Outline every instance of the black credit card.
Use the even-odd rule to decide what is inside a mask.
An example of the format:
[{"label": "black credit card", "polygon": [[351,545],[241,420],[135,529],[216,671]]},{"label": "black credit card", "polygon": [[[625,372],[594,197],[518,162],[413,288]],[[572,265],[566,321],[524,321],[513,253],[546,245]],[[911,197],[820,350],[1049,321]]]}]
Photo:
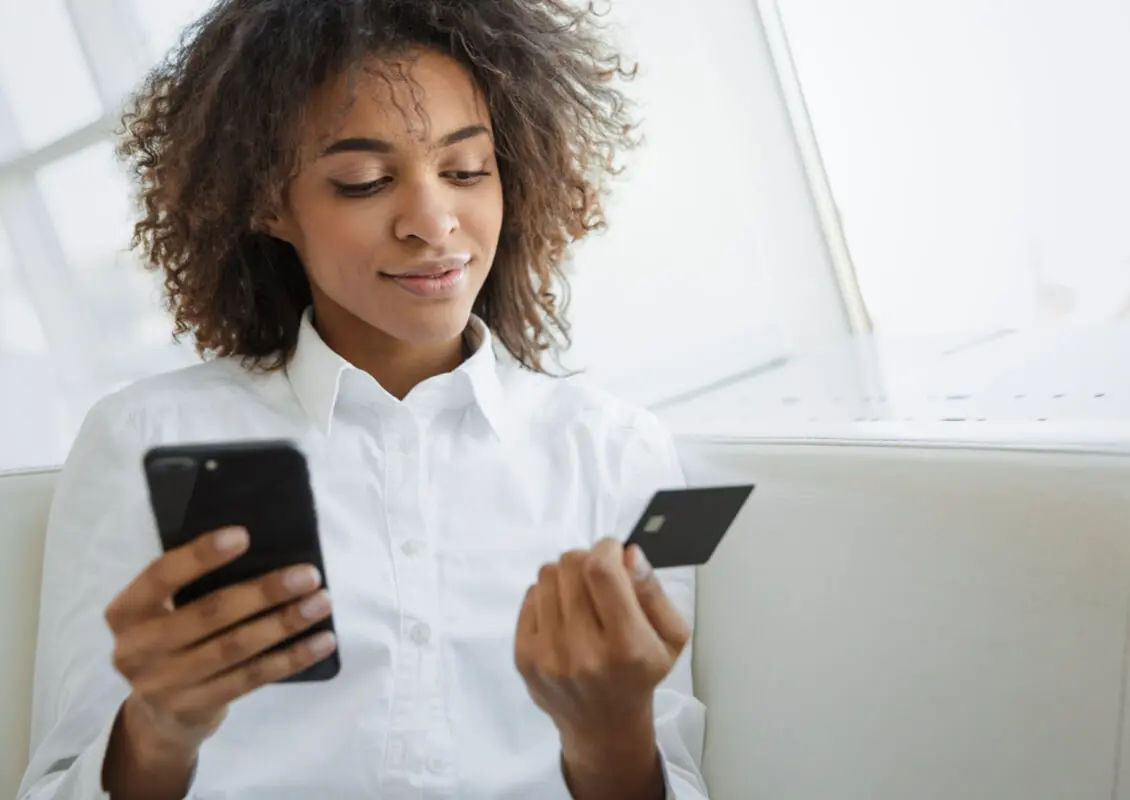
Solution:
[{"label": "black credit card", "polygon": [[754,489],[753,485],[665,490],[656,492],[624,546],[638,545],[654,568],[696,566],[707,563]]}]

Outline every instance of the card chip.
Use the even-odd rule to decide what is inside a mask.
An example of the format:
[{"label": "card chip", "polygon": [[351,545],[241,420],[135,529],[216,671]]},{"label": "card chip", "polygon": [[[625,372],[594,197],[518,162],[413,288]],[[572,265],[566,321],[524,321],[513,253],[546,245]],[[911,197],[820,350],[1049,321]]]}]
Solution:
[{"label": "card chip", "polygon": [[666,519],[664,515],[653,515],[647,522],[644,528],[644,531],[649,534],[658,533],[665,523]]}]

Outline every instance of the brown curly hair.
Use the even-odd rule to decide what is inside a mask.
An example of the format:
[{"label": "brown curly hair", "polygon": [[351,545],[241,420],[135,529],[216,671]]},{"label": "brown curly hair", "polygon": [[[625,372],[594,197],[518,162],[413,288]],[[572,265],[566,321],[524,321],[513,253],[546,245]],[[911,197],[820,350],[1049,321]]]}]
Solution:
[{"label": "brown curly hair", "polygon": [[524,367],[542,372],[542,353],[570,340],[565,301],[558,304],[552,287],[569,290],[563,269],[569,244],[605,226],[602,199],[619,153],[636,145],[629,103],[614,81],[635,75],[607,45],[594,3],[580,9],[568,0],[222,0],[185,32],[180,45],[148,75],[124,116],[119,152],[138,182],[142,218],[134,228],[133,246],[142,249],[148,268],[163,272],[167,306],[174,316],[176,337],[191,333],[201,356],[236,356],[257,367],[273,370],[286,364],[296,345],[301,313],[312,301],[310,286],[295,250],[256,225],[279,209],[298,164],[298,130],[312,93],[336,75],[358,68],[368,55],[393,56],[421,46],[450,55],[470,70],[491,114],[504,199],[504,220],[494,265],[473,309]]}]

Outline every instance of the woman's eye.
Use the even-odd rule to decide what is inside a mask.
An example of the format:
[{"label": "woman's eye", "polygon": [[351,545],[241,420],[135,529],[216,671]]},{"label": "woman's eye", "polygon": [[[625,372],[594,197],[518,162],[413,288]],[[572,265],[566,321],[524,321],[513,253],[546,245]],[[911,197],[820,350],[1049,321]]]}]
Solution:
[{"label": "woman's eye", "polygon": [[364,197],[374,195],[386,186],[391,180],[391,178],[385,177],[370,182],[355,184],[349,184],[334,182],[335,190],[341,195],[347,197]]},{"label": "woman's eye", "polygon": [[443,175],[457,185],[468,186],[476,184],[484,177],[488,177],[491,173],[484,171],[454,171],[446,173]]},{"label": "woman's eye", "polygon": [[[393,180],[389,177],[383,177],[374,181],[354,184],[333,182],[336,192],[343,197],[356,198],[373,196],[381,191]],[[473,186],[492,173],[484,171],[450,171],[442,174],[443,177],[458,186]]]}]

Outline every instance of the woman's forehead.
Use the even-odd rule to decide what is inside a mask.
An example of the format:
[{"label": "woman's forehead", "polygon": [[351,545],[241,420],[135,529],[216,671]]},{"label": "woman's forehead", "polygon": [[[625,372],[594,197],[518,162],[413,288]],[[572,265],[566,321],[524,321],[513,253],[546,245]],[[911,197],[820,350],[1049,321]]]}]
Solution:
[{"label": "woman's forehead", "polygon": [[448,132],[476,124],[490,127],[489,109],[469,70],[451,57],[431,51],[418,51],[391,58],[371,57],[338,75],[314,93],[308,108],[303,139],[308,145],[343,137],[364,136],[426,145]]}]

